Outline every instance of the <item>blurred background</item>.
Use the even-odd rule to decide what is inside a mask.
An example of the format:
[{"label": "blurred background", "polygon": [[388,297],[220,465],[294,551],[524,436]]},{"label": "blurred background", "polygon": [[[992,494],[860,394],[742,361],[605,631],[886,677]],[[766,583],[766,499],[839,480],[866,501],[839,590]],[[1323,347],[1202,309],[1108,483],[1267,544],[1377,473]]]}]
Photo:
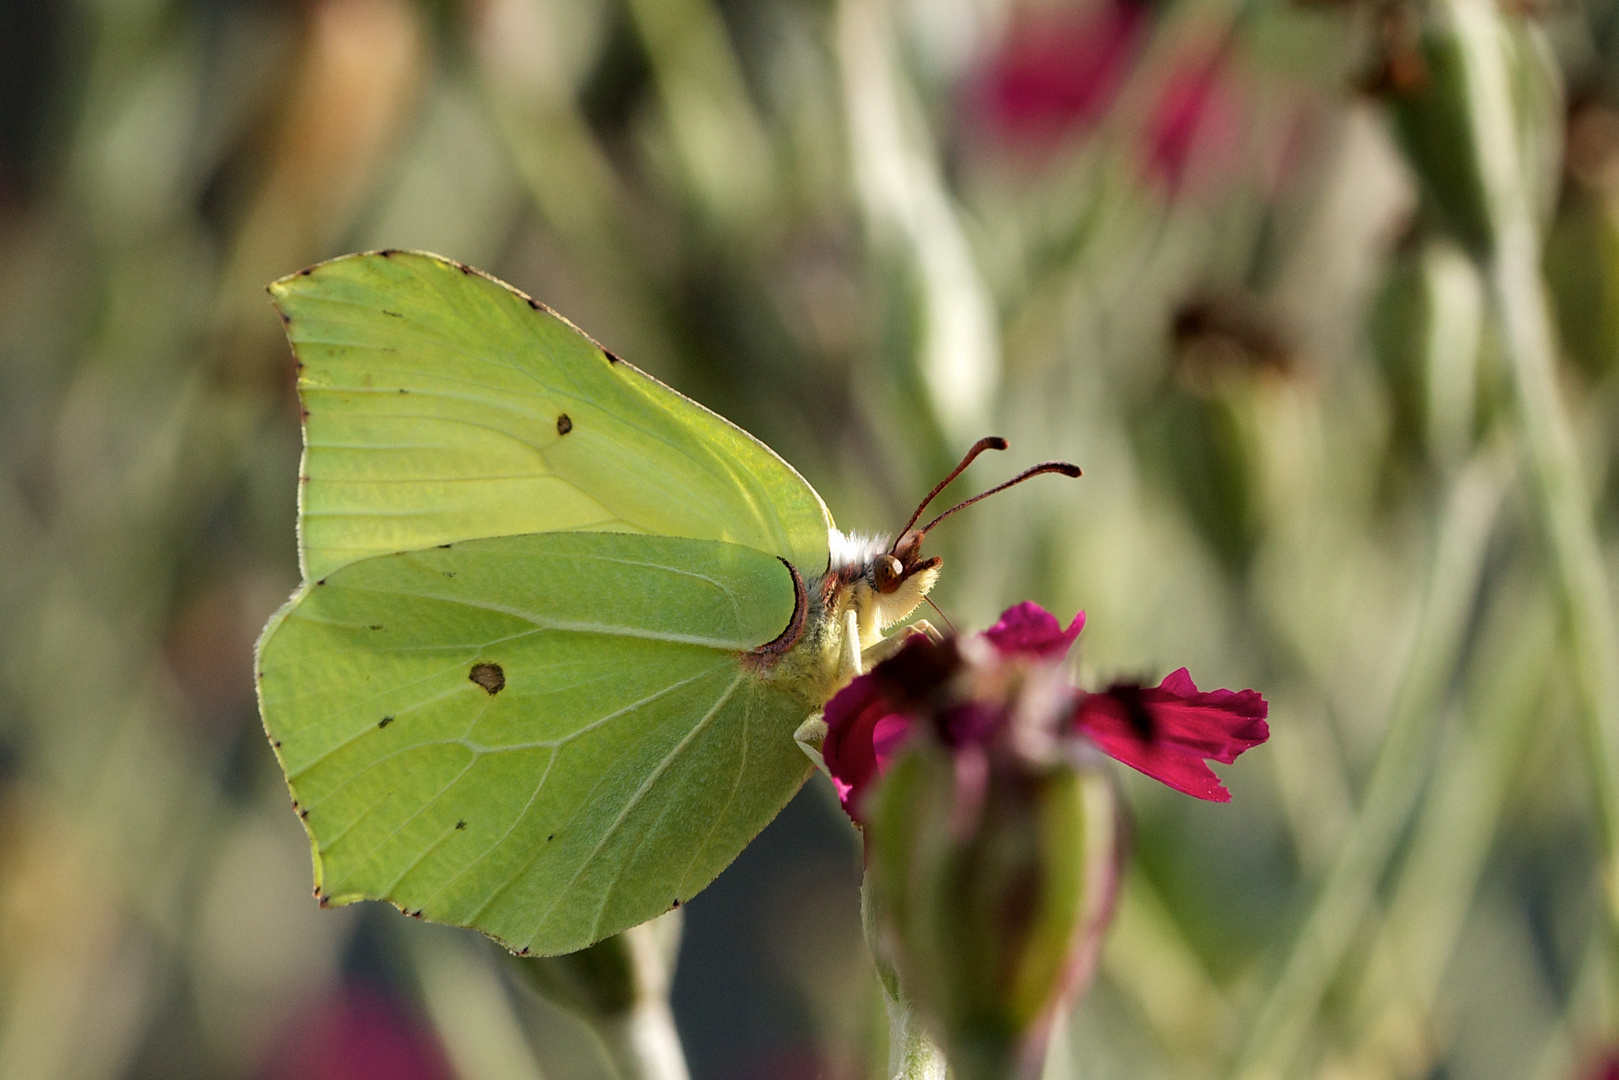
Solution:
[{"label": "blurred background", "polygon": [[[1517,294],[1492,287],[1451,204],[1416,180],[1466,163],[1400,104],[1448,71],[1418,40],[1422,7],[1371,0],[10,0],[0,3],[0,1076],[8,1080],[605,1078],[606,1062],[582,1026],[517,990],[504,957],[475,934],[413,923],[382,904],[317,909],[306,843],[256,716],[250,658],[257,630],[297,583],[293,523],[299,435],[291,359],[263,286],[320,258],[380,246],[428,249],[484,268],[549,303],[602,342],[763,438],[815,484],[844,528],[890,531],[974,437],[1000,432],[1013,448],[974,467],[963,494],[1046,457],[1078,461],[1086,479],[1031,483],[959,516],[931,539],[948,563],[935,599],[959,628],[981,628],[1015,600],[1088,613],[1080,671],[1091,684],[1189,667],[1200,686],[1257,687],[1272,701],[1272,741],[1225,771],[1234,801],[1205,805],[1119,769],[1132,820],[1130,862],[1097,984],[1056,1039],[1047,1079],[1232,1076],[1572,1080],[1619,1075],[1613,948],[1602,888],[1601,729],[1585,718],[1566,602],[1531,470],[1499,310]],[[673,1002],[696,1080],[858,1080],[880,1076],[885,1028],[858,929],[859,844],[820,777],[687,913]],[[1594,536],[1611,581],[1619,566],[1619,9],[1609,0],[1512,0],[1501,12],[1561,343],[1555,366]]]}]

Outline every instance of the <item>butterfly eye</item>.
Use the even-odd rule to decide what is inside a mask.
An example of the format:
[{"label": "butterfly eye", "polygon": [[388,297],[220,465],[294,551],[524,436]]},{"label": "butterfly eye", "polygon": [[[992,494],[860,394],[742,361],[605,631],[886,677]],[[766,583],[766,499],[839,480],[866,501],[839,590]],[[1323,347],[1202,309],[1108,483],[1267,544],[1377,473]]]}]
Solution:
[{"label": "butterfly eye", "polygon": [[874,587],[881,593],[890,593],[896,589],[904,577],[904,567],[900,560],[892,555],[882,554],[874,558],[872,574]]}]

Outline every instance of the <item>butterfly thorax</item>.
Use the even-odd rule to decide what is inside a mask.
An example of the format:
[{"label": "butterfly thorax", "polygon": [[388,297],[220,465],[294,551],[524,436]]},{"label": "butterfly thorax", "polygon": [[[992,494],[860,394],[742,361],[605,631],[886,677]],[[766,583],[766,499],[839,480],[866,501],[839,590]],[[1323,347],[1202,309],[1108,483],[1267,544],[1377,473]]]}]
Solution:
[{"label": "butterfly thorax", "polygon": [[830,559],[825,573],[803,581],[803,617],[801,629],[784,640],[767,662],[773,677],[789,684],[817,708],[863,668],[862,655],[882,640],[885,631],[911,614],[936,583],[942,562],[939,557],[921,558],[921,537],[908,534],[893,546],[877,538],[843,534],[835,529],[830,533]]}]

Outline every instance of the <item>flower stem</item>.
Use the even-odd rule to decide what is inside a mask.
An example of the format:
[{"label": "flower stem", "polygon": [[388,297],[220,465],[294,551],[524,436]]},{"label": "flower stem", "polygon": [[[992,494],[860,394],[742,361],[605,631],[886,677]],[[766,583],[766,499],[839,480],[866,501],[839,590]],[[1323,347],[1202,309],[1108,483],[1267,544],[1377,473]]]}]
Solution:
[{"label": "flower stem", "polygon": [[619,1080],[689,1080],[689,1074],[672,1014],[666,998],[644,1000],[628,1013],[617,1016],[594,1019],[589,1024],[599,1038]]},{"label": "flower stem", "polygon": [[1379,752],[1353,827],[1327,873],[1306,920],[1297,933],[1283,969],[1266,996],[1234,1074],[1242,1080],[1259,1080],[1296,1075],[1291,1068],[1329,985],[1373,900],[1375,889],[1420,794],[1444,692],[1456,667],[1483,569],[1486,549],[1510,473],[1499,451],[1485,450],[1466,466],[1453,485],[1443,513],[1416,632]]},{"label": "flower stem", "polygon": [[671,972],[680,934],[681,914],[673,911],[653,921],[636,926],[575,953],[552,957],[513,957],[511,962],[524,983],[546,1001],[574,1015],[596,1036],[618,1080],[689,1080],[689,1074],[668,1001]]},{"label": "flower stem", "polygon": [[890,1033],[888,1074],[892,1080],[946,1080],[948,1070],[945,1056],[940,1048],[930,1039],[909,1005],[884,994]]},{"label": "flower stem", "polygon": [[[1556,372],[1557,350],[1541,268],[1542,246],[1538,217],[1527,182],[1506,56],[1500,49],[1477,49],[1472,90],[1476,141],[1497,239],[1485,266],[1515,384],[1521,425],[1538,492],[1541,525],[1550,548],[1564,611],[1587,747],[1587,757],[1603,848],[1608,917],[1619,940],[1619,629],[1591,509],[1592,496],[1582,473],[1574,433],[1559,387]],[[1489,10],[1480,0],[1450,0],[1459,28],[1483,38],[1497,29],[1482,13]]]},{"label": "flower stem", "polygon": [[1507,350],[1511,358],[1530,461],[1537,482],[1541,520],[1557,572],[1587,742],[1587,749],[1603,844],[1610,916],[1619,897],[1619,722],[1619,640],[1610,592],[1590,510],[1590,496],[1581,471],[1571,425],[1560,397],[1553,362],[1555,354],[1543,284],[1539,272],[1539,245],[1531,220],[1505,232],[1490,271]]}]

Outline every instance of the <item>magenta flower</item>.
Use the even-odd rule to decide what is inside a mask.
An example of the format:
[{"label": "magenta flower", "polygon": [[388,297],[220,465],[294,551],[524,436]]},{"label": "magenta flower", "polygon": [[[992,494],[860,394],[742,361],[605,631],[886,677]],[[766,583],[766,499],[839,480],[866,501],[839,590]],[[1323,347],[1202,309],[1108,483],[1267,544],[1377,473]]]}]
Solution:
[{"label": "magenta flower", "polygon": [[1209,801],[1228,802],[1231,796],[1204,760],[1209,758],[1229,765],[1244,751],[1268,739],[1267,704],[1257,690],[1199,692],[1185,668],[1179,668],[1153,689],[1118,682],[1104,692],[1083,695],[1074,714],[1074,725],[1113,758],[1184,793]]},{"label": "magenta flower", "polygon": [[1060,661],[1066,656],[1084,626],[1085,616],[1082,610],[1065,631],[1056,618],[1033,602],[1025,601],[1006,610],[997,623],[983,634],[1002,656],[1026,656],[1046,660]]},{"label": "magenta flower", "polygon": [[[1055,617],[1030,601],[1009,608],[993,627],[963,643],[951,638],[940,644],[918,637],[834,696],[825,709],[827,733],[820,752],[846,812],[859,823],[866,792],[885,771],[921,718],[929,717],[946,746],[983,746],[1008,722],[1003,683],[1062,662],[1085,623],[1081,612],[1065,630]],[[1268,738],[1267,703],[1256,690],[1199,692],[1183,667],[1151,689],[1121,682],[1097,694],[1062,685],[1064,722],[1055,737],[1084,737],[1112,757],[1184,793],[1210,801],[1228,802],[1231,796],[1205,761],[1227,763]]]},{"label": "magenta flower", "polygon": [[1599,1052],[1588,1058],[1577,1073],[1583,1080],[1619,1080],[1619,1048],[1609,1046],[1601,1048]]},{"label": "magenta flower", "polygon": [[1146,171],[1173,192],[1180,192],[1194,162],[1200,161],[1212,172],[1222,174],[1235,167],[1240,158],[1240,108],[1233,88],[1224,70],[1223,59],[1219,54],[1207,58],[1189,57],[1185,64],[1171,72],[1149,114],[1146,127],[1144,152]]},{"label": "magenta flower", "polygon": [[824,713],[828,726],[821,753],[843,808],[856,822],[860,820],[854,808],[861,804],[870,785],[885,769],[910,727],[912,718],[896,710],[878,672],[872,671],[855,679],[829,702]]},{"label": "magenta flower", "polygon": [[981,107],[993,131],[1002,138],[1041,144],[1056,141],[1070,132],[1093,127],[1113,101],[1138,52],[1148,21],[1144,5],[1111,0],[1082,8],[1025,11],[1015,16],[1007,35],[982,72],[977,86]]},{"label": "magenta flower", "polygon": [[265,1080],[450,1080],[454,1073],[432,1030],[389,995],[357,985],[311,1001],[275,1041],[259,1074]]}]

